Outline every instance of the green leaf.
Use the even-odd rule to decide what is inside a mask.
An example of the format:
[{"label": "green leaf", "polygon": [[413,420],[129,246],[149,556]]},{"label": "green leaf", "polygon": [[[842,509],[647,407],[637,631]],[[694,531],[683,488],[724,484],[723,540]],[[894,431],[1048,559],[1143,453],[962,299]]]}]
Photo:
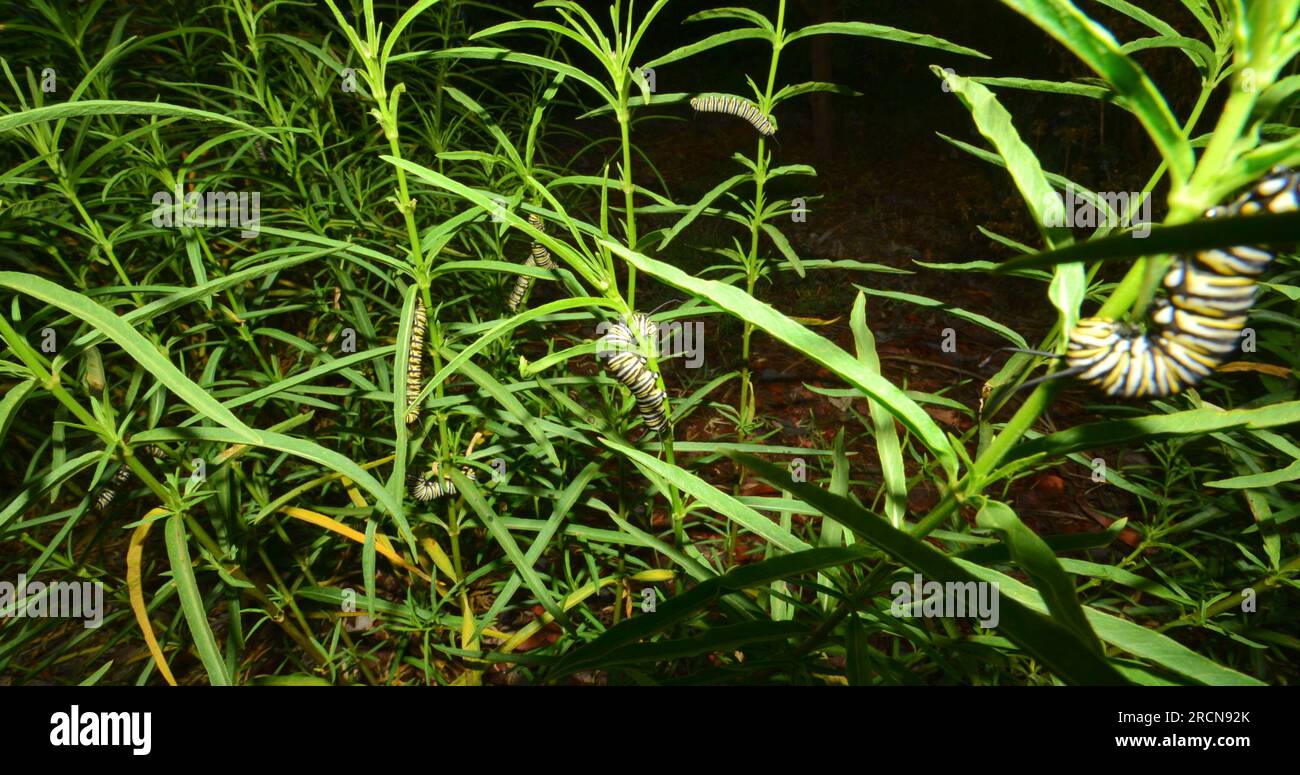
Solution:
[{"label": "green leaf", "polygon": [[[942,554],[929,544],[889,525],[887,521],[849,499],[834,495],[809,484],[785,481],[780,469],[767,462],[749,455],[727,452],[726,455],[774,485],[788,490],[793,496],[814,506],[826,517],[838,521],[863,540],[879,548],[899,562],[924,575],[927,581],[968,583],[979,581],[967,567]],[[1046,664],[1064,680],[1082,684],[1122,684],[1126,681],[1101,654],[1080,643],[1073,632],[1009,597],[1000,597],[998,630]]]},{"label": "green leaf", "polygon": [[985,59],[991,58],[976,50],[955,44],[941,38],[925,34],[914,33],[887,26],[861,22],[830,22],[810,25],[786,36],[786,44],[802,38],[825,34],[831,34],[867,37],[937,49],[953,53]]},{"label": "green leaf", "polygon": [[162,441],[197,440],[250,445],[284,452],[317,463],[350,479],[376,499],[393,518],[411,550],[415,554],[415,541],[405,517],[401,502],[367,471],[348,457],[310,441],[292,437],[269,430],[249,430],[253,435],[251,440],[229,430],[221,428],[191,427],[157,428],[137,434],[132,439],[139,444]]},{"label": "green leaf", "polygon": [[706,210],[713,201],[736,185],[749,179],[749,175],[736,175],[723,181],[706,193],[667,231],[659,244],[658,249],[662,250],[683,230],[688,226],[702,213]]},{"label": "green leaf", "polygon": [[979,131],[994,147],[1004,163],[1031,214],[1049,246],[1068,244],[1072,239],[1069,229],[1065,227],[1064,205],[1047,179],[1037,157],[1021,138],[1014,126],[1010,115],[990,90],[972,80],[941,69],[936,66],[931,68],[958,97],[967,108]]},{"label": "green leaf", "polygon": [[976,519],[978,525],[999,532],[1008,548],[1012,558],[1033,580],[1054,618],[1077,635],[1081,642],[1101,653],[1101,645],[1088,623],[1078,599],[1072,580],[1062,568],[1050,547],[1035,533],[1026,526],[1009,506],[996,501],[987,501],[978,513]]},{"label": "green leaf", "polygon": [[1205,486],[1226,489],[1240,489],[1270,487],[1280,484],[1300,479],[1300,461],[1296,461],[1282,469],[1248,475],[1227,478],[1205,482]]},{"label": "green leaf", "polygon": [[1141,68],[1123,52],[1111,33],[1066,0],[1002,0],[1005,4],[1025,16],[1070,50],[1112,86],[1118,96],[1138,118],[1169,166],[1176,195],[1178,189],[1190,178],[1195,161],[1194,155],[1166,101]]},{"label": "green leaf", "polygon": [[515,52],[503,48],[481,47],[462,47],[442,50],[414,52],[392,57],[392,63],[423,56],[428,56],[441,59],[456,59],[460,58],[504,62],[529,66],[551,71],[573,79],[589,87],[607,104],[616,105],[618,101],[610,91],[598,81],[581,70],[569,64],[537,55]]},{"label": "green leaf", "polygon": [[1204,408],[1166,414],[1111,420],[1081,425],[1019,444],[1008,453],[1006,462],[1023,460],[1030,463],[1079,451],[1118,445],[1131,445],[1137,442],[1172,436],[1190,436],[1233,429],[1259,429],[1300,423],[1300,401],[1290,401],[1253,409],[1222,410],[1215,408]]},{"label": "green leaf", "polygon": [[33,108],[0,116],[0,134],[35,123],[92,115],[148,115],[177,116],[199,120],[224,123],[248,130],[268,139],[273,139],[271,135],[258,128],[221,114],[164,103],[142,102],[115,100],[85,100]]},{"label": "green leaf", "polygon": [[1163,254],[1185,253],[1200,250],[1238,245],[1288,244],[1300,241],[1300,213],[1289,213],[1203,219],[1174,226],[1153,226],[1148,237],[1137,239],[1127,234],[1098,238],[1059,249],[1010,259],[1000,265],[998,271],[1003,272],[1029,268],[1042,268],[1073,261],[1094,262]]},{"label": "green leaf", "polygon": [[1011,77],[995,77],[979,76],[969,78],[969,80],[991,87],[1002,87],[1047,93],[1062,94],[1109,101],[1114,96],[1110,89],[1103,86],[1070,82],[1060,82],[1035,79]]},{"label": "green leaf", "polygon": [[1083,263],[1077,262],[1055,265],[1053,277],[1049,286],[1048,296],[1054,307],[1058,310],[1061,331],[1071,331],[1079,319],[1079,310],[1087,290],[1088,281]]},{"label": "green leaf", "polygon": [[181,515],[173,512],[167,519],[165,531],[165,542],[173,578],[175,582],[183,613],[201,660],[208,674],[210,683],[215,686],[229,686],[232,682],[210,626],[204,602],[196,581],[187,545],[187,539]]},{"label": "green leaf", "polygon": [[37,384],[37,379],[28,379],[14,386],[7,391],[3,399],[0,399],[0,443],[3,442],[9,427],[20,408]]},{"label": "green leaf", "polygon": [[0,272],[0,287],[6,287],[60,308],[88,324],[115,342],[150,374],[196,411],[232,431],[238,442],[249,443],[256,441],[256,434],[208,392],[183,374],[146,339],[116,315],[83,295],[31,274],[11,272]]},{"label": "green leaf", "polygon": [[[514,421],[518,423],[546,455],[553,465],[559,468],[561,464],[557,453],[549,438],[536,419],[518,399],[503,385],[491,376],[489,372],[476,366],[472,361],[463,361],[458,370],[478,385],[485,393],[502,406]],[[443,354],[454,355],[448,350]]]},{"label": "green leaf", "polygon": [[669,464],[624,444],[610,439],[601,439],[602,443],[627,457],[637,466],[671,483],[720,515],[788,552],[797,552],[811,548],[808,544],[796,537],[769,518],[759,513],[691,473],[677,466]]},{"label": "green leaf", "polygon": [[743,40],[753,40],[757,39],[772,40],[772,33],[767,30],[752,27],[726,31],[714,34],[693,43],[678,48],[647,63],[645,67],[654,67],[682,60],[723,45]]},{"label": "green leaf", "polygon": [[532,563],[528,563],[509,530],[502,524],[499,517],[484,500],[477,485],[456,468],[450,468],[447,473],[460,495],[476,514],[504,552],[515,569],[543,607],[562,627],[569,629],[571,625],[567,616],[551,594]]},{"label": "green leaf", "polygon": [[609,655],[686,620],[725,594],[812,572],[832,566],[854,562],[864,557],[866,546],[809,549],[774,557],[739,567],[723,575],[704,580],[691,589],[671,597],[658,605],[654,613],[636,616],[613,627],[585,646],[574,649],[559,660],[552,669],[551,676],[562,676],[579,670],[602,665]]},{"label": "green leaf", "polygon": [[981,314],[968,311],[928,297],[901,292],[877,290],[854,284],[859,291],[869,295],[903,301],[924,308],[937,309],[996,333],[1021,348],[1029,348],[1028,344],[1020,334],[1006,326]]},{"label": "green leaf", "polygon": [[832,93],[847,96],[861,96],[860,92],[838,84],[825,82],[803,82],[803,83],[788,85],[779,90],[773,97],[772,102],[773,107],[789,99],[809,93]]},{"label": "green leaf", "polygon": [[[905,465],[896,426],[892,416],[876,401],[869,399],[868,406],[885,488],[885,513],[893,527],[898,528],[902,526],[907,506],[907,479]],[[875,373],[880,375],[880,361],[876,350],[875,339],[866,322],[866,298],[861,289],[852,308],[850,324],[854,337],[858,360]],[[847,480],[844,493],[836,494],[847,494]],[[849,475],[846,468],[843,476]]]},{"label": "green leaf", "polygon": [[[1177,674],[1208,685],[1248,685],[1263,686],[1263,682],[1218,664],[1164,635],[1113,615],[1086,607],[1085,612],[1090,624],[1101,640],[1138,657],[1148,660]],[[1007,575],[956,558],[957,563],[967,571],[981,580],[998,584],[1004,602],[1013,601],[1037,612],[1045,612],[1048,608],[1035,590]]]},{"label": "green leaf", "polygon": [[1120,50],[1126,55],[1141,51],[1162,48],[1179,48],[1188,54],[1204,78],[1208,77],[1212,72],[1218,60],[1212,49],[1204,43],[1196,39],[1179,36],[1155,36],[1132,41],[1122,46]]},{"label": "green leaf", "polygon": [[802,262],[783,233],[772,224],[764,221],[761,226],[762,230],[766,233],[800,278],[806,277],[806,273]]}]

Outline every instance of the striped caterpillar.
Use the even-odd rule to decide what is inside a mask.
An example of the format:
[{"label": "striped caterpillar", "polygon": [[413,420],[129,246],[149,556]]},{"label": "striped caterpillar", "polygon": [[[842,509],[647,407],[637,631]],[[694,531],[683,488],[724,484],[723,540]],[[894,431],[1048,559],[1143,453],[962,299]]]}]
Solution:
[{"label": "striped caterpillar", "polygon": [[769,116],[764,115],[757,105],[735,96],[714,94],[693,97],[689,101],[690,106],[696,111],[705,112],[719,112],[738,116],[747,121],[763,136],[772,136],[776,131]]},{"label": "striped caterpillar", "polygon": [[[93,502],[93,509],[98,513],[102,514],[107,512],[121,491],[135,480],[135,475],[129,466],[124,463],[109,481],[97,493]],[[165,450],[155,444],[144,447],[143,451],[151,457],[157,460],[165,458]]]},{"label": "striped caterpillar", "polygon": [[603,338],[600,357],[604,359],[604,368],[631,392],[636,401],[637,410],[648,428],[658,433],[664,433],[668,428],[668,395],[658,384],[655,373],[649,369],[647,357],[643,354],[642,343],[653,348],[658,336],[658,327],[644,314],[633,314],[630,318],[620,322],[609,329]]},{"label": "striped caterpillar", "polygon": [[[448,478],[438,476],[436,463],[429,476],[410,475],[409,479],[411,496],[416,500],[422,502],[428,502],[457,494],[458,490],[455,484]],[[470,441],[465,453],[466,459],[473,452],[474,448],[485,435],[480,431],[474,434]],[[465,465],[461,470],[470,481],[477,481],[475,469]]]},{"label": "striped caterpillar", "polygon": [[[1143,331],[1137,326],[1103,317],[1084,318],[1070,331],[1065,368],[1043,379],[1069,375],[1110,395],[1129,398],[1171,396],[1199,383],[1235,351],[1257,292],[1255,278],[1267,268],[1275,254],[1255,246],[1237,246],[1176,256],[1162,283],[1168,297],[1156,299]],[[1206,218],[1296,211],[1300,174],[1280,166],[1229,205],[1212,208],[1204,214]]]},{"label": "striped caterpillar", "polygon": [[[458,490],[453,482],[448,478],[439,477],[435,474],[428,477],[412,476],[410,492],[413,498],[421,502],[428,502],[457,494]],[[466,477],[472,480],[476,480],[476,472],[466,465],[462,470]]]},{"label": "striped caterpillar", "polygon": [[[518,275],[512,289],[507,298],[507,307],[511,313],[516,312],[524,297],[531,285],[533,277],[526,275]],[[553,269],[557,267],[548,250],[541,244],[533,242],[530,249],[530,254],[525,261],[525,266],[536,266],[546,269]],[[529,225],[540,232],[545,228],[541,218],[535,214],[530,213],[527,218]]]},{"label": "striped caterpillar", "polygon": [[407,369],[406,396],[407,411],[404,422],[409,425],[417,421],[420,413],[420,407],[417,402],[421,389],[424,346],[427,324],[426,310],[421,300],[416,300],[410,335]]}]

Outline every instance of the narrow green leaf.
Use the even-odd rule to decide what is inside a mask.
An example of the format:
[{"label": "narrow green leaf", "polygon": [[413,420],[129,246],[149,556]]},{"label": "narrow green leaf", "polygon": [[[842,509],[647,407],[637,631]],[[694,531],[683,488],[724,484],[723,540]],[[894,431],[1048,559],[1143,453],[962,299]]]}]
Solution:
[{"label": "narrow green leaf", "polygon": [[231,679],[211,628],[202,596],[197,585],[187,544],[187,537],[181,515],[174,513],[166,518],[165,541],[171,568],[183,614],[202,662],[208,674],[210,683],[215,686],[231,686]]},{"label": "narrow green leaf", "polygon": [[0,135],[34,123],[86,116],[117,115],[151,115],[174,116],[228,124],[251,131],[267,139],[274,139],[271,135],[260,129],[225,115],[166,103],[140,102],[117,100],[85,100],[83,101],[61,103],[0,115]]},{"label": "narrow green leaf", "polygon": [[1013,559],[1034,581],[1050,612],[1056,620],[1075,633],[1081,642],[1101,653],[1101,645],[1086,618],[1071,579],[1061,567],[1055,555],[1043,539],[1023,524],[1011,507],[996,501],[987,501],[976,516],[978,526],[992,529],[1000,533]]},{"label": "narrow green leaf", "polygon": [[1002,0],[1005,4],[1025,16],[1069,49],[1110,84],[1143,125],[1169,166],[1175,190],[1190,178],[1194,164],[1194,155],[1166,101],[1141,68],[1123,52],[1111,33],[1066,0]]},{"label": "narrow green leaf", "polygon": [[796,40],[817,35],[830,34],[866,37],[937,49],[953,53],[976,57],[982,59],[990,59],[987,55],[973,49],[965,47],[931,35],[914,33],[887,26],[863,22],[852,22],[829,22],[810,25],[788,35],[785,40],[787,44]]},{"label": "narrow green leaf", "polygon": [[[724,453],[739,464],[753,471],[768,482],[785,488],[795,497],[816,507],[825,516],[840,522],[865,541],[883,550],[897,561],[924,575],[927,581],[966,583],[978,581],[967,567],[942,554],[929,544],[890,526],[886,520],[846,498],[839,497],[806,483],[785,483],[780,469],[765,461],[742,453]],[[1000,597],[998,629],[1013,641],[1040,659],[1065,680],[1083,684],[1120,684],[1126,681],[1103,656],[1081,644],[1071,631],[1009,597]]]}]

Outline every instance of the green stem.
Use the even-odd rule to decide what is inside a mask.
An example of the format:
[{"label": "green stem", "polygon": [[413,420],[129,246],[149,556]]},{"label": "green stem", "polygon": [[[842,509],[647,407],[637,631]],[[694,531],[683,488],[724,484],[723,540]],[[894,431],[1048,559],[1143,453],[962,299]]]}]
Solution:
[{"label": "green stem", "polygon": [[[758,140],[755,160],[753,214],[750,224],[750,247],[745,262],[747,293],[753,297],[760,269],[759,254],[760,236],[763,219],[762,213],[765,202],[765,185],[768,166],[768,156],[764,139],[761,135]],[[750,348],[754,327],[752,323],[745,322],[742,334],[742,363],[737,415],[739,421],[738,440],[742,442],[746,439],[745,430],[753,419],[750,408],[753,403],[753,392],[750,369]],[[778,6],[778,13],[765,91],[760,107],[766,112],[770,112],[781,51],[783,47],[785,0],[781,0]],[[737,488],[743,484],[745,474],[742,468]]]},{"label": "green stem", "polygon": [[[630,116],[627,104],[628,98],[628,84],[624,84],[620,92],[620,104],[618,114],[623,161],[622,166],[622,186],[625,204],[627,243],[629,250],[636,251],[637,235],[634,204],[634,192],[631,165],[631,150],[629,124]],[[630,308],[635,309],[636,268],[629,263],[628,268],[627,300]]]}]

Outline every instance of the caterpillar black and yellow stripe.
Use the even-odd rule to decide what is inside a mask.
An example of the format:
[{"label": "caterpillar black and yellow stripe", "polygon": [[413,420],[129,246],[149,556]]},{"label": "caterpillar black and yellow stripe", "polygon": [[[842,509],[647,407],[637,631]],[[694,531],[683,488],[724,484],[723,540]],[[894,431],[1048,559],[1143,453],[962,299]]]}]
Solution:
[{"label": "caterpillar black and yellow stripe", "polygon": [[427,322],[426,310],[421,300],[417,300],[414,311],[410,336],[407,370],[406,397],[407,410],[404,422],[409,425],[417,421],[420,414],[420,407],[417,401],[422,388],[422,369]]},{"label": "caterpillar black and yellow stripe", "polygon": [[[531,285],[534,278],[528,275],[518,275],[512,288],[507,298],[507,307],[510,312],[516,312]],[[557,265],[550,253],[543,245],[533,241],[529,255],[524,262],[524,266],[536,266],[546,269],[555,269]],[[538,215],[531,213],[527,216],[528,224],[539,231],[544,231],[544,224]]]},{"label": "caterpillar black and yellow stripe", "polygon": [[[413,498],[421,502],[428,502],[457,494],[458,490],[453,482],[448,478],[433,476],[423,477],[412,475],[410,492]],[[471,480],[476,481],[476,471],[468,466],[462,469],[465,476]]]},{"label": "caterpillar black and yellow stripe", "polygon": [[763,136],[772,136],[776,130],[769,116],[765,115],[754,103],[731,95],[721,95],[713,94],[694,97],[689,100],[690,107],[701,112],[718,112],[738,116],[747,121]]},{"label": "caterpillar black and yellow stripe", "polygon": [[668,394],[659,386],[656,373],[648,368],[647,348],[653,348],[658,338],[658,327],[644,314],[635,314],[610,328],[602,339],[599,355],[604,361],[604,368],[631,392],[635,399],[637,410],[646,426],[657,433],[664,433],[668,428]]},{"label": "caterpillar black and yellow stripe", "polygon": [[[1238,246],[1177,256],[1162,282],[1167,297],[1155,300],[1144,329],[1108,318],[1094,317],[1083,319],[1070,333],[1064,375],[1070,375],[1115,397],[1156,397],[1172,395],[1199,383],[1235,352],[1257,292],[1256,278],[1268,267],[1275,254],[1258,247]],[[1279,167],[1230,204],[1208,210],[1205,217],[1246,216],[1264,212],[1280,213],[1297,211],[1300,173]]]},{"label": "caterpillar black and yellow stripe", "polygon": [[[135,481],[136,477],[131,468],[124,463],[96,495],[92,505],[95,512],[106,513],[120,494],[122,490]],[[144,452],[156,460],[162,460],[166,454],[165,450],[156,445],[148,445],[143,448]]]}]

